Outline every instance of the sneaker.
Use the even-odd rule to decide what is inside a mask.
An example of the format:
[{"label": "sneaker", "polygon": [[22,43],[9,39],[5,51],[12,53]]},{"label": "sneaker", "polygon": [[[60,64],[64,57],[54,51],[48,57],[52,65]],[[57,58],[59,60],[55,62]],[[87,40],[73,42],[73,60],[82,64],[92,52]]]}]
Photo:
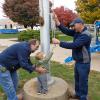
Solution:
[{"label": "sneaker", "polygon": [[37,94],[40,95],[42,94],[42,91],[38,91]]},{"label": "sneaker", "polygon": [[48,91],[47,90],[43,90],[42,93],[42,94],[47,95]]}]

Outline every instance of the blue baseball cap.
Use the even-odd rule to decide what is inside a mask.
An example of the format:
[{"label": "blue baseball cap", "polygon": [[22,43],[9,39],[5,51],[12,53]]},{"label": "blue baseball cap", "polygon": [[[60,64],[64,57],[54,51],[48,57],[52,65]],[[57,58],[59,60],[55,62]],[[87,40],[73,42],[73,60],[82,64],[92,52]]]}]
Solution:
[{"label": "blue baseball cap", "polygon": [[84,24],[84,21],[80,18],[75,18],[77,19],[73,20],[71,24],[70,25],[70,26],[74,26],[76,23],[80,23]]}]

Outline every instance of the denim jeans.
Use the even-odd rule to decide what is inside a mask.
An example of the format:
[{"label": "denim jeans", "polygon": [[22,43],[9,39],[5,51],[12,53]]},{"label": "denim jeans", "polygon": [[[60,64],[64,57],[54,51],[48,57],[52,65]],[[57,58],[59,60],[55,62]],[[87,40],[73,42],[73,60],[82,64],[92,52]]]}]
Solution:
[{"label": "denim jeans", "polygon": [[75,71],[74,69],[75,73],[75,89],[76,95],[80,97],[80,100],[87,100],[88,90],[88,77],[90,70],[90,63],[85,64],[83,63],[76,63],[75,66]]},{"label": "denim jeans", "polygon": [[[16,93],[17,88],[18,84],[18,79],[17,72],[10,73],[8,70],[4,72],[0,71],[0,84],[2,87],[4,91],[7,96],[7,100],[18,100]],[[0,65],[0,68],[4,67]]]},{"label": "denim jeans", "polygon": [[42,75],[38,76],[38,91],[40,91],[44,92],[48,91],[47,80],[47,74],[40,74]]}]

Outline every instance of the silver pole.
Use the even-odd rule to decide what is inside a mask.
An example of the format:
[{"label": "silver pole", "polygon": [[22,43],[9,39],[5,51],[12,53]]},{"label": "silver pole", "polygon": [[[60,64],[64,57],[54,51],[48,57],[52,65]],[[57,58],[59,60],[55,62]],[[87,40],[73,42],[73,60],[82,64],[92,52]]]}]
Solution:
[{"label": "silver pole", "polygon": [[[49,22],[50,23],[49,17],[50,19],[49,12],[50,14],[49,7],[49,0],[39,0],[40,15],[41,16],[44,18],[44,24],[45,25],[41,26],[40,30],[40,34],[41,46],[41,51],[45,53],[47,55],[50,51],[50,28],[49,30],[50,26]],[[53,83],[53,79],[51,78],[50,71],[50,65],[47,67],[49,67],[48,70],[49,68],[49,73],[47,75],[48,80],[48,84],[52,84]]]}]

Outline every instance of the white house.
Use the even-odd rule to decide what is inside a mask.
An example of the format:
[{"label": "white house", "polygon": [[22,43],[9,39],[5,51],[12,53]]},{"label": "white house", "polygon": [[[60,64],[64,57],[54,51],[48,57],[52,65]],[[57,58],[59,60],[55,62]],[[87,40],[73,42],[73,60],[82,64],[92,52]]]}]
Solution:
[{"label": "white house", "polygon": [[0,29],[12,29],[23,28],[23,26],[18,24],[19,23],[16,23],[7,18],[5,19],[0,19]]}]

